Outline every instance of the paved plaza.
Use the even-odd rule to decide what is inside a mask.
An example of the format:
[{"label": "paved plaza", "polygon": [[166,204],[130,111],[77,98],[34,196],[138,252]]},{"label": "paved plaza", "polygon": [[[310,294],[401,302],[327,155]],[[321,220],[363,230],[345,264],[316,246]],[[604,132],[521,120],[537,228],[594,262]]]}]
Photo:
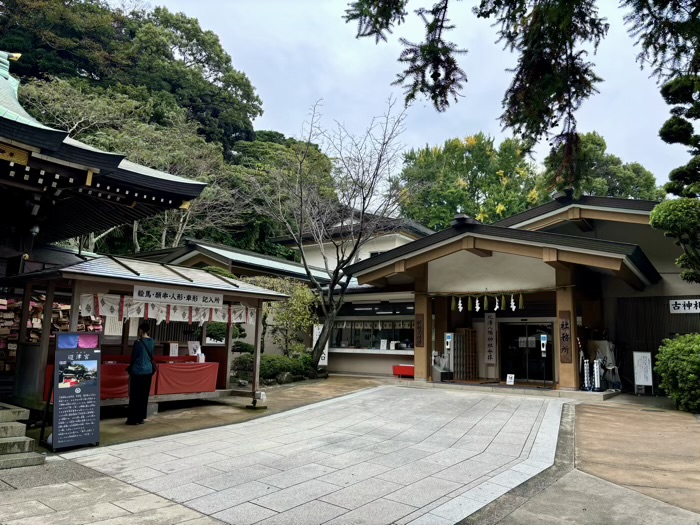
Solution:
[{"label": "paved plaza", "polygon": [[[559,398],[472,393],[452,390],[417,389],[393,386],[377,388],[240,424],[67,453],[62,456],[108,476],[94,483],[112,483],[114,490],[123,491],[115,508],[123,509],[123,500],[143,500],[141,505],[159,503],[167,523],[210,523],[214,519],[233,524],[435,524],[454,524],[553,464],[563,401]],[[162,523],[155,509],[148,523]],[[51,511],[54,507],[40,498],[36,500]],[[55,522],[42,512],[45,522]]]}]

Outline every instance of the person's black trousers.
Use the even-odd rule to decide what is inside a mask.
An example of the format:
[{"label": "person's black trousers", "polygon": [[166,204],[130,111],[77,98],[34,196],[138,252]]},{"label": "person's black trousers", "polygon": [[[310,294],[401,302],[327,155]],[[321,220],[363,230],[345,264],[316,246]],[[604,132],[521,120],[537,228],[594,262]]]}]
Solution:
[{"label": "person's black trousers", "polygon": [[150,374],[131,374],[129,381],[129,402],[127,423],[134,424],[142,423],[147,416],[147,407],[152,377]]}]

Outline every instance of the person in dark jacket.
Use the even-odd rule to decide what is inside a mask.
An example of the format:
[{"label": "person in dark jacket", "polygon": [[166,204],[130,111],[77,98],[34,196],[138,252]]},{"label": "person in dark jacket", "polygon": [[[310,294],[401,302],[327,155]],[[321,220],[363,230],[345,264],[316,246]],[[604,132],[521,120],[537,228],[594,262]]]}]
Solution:
[{"label": "person in dark jacket", "polygon": [[148,322],[143,322],[138,326],[138,338],[134,343],[131,356],[131,363],[129,367],[129,400],[127,425],[134,425],[143,424],[147,416],[147,407],[152,377],[155,371],[153,360],[155,342],[149,335],[150,328]]}]

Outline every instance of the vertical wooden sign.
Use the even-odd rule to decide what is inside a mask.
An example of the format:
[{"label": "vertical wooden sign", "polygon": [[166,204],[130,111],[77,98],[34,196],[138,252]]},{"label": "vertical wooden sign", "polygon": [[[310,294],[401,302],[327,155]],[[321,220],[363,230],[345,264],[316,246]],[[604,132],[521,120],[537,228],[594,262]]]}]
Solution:
[{"label": "vertical wooden sign", "polygon": [[424,314],[415,314],[415,347],[425,348],[424,334],[425,332],[424,325]]},{"label": "vertical wooden sign", "polygon": [[559,311],[559,327],[560,359],[560,363],[572,363],[573,354],[572,349],[571,311]]}]

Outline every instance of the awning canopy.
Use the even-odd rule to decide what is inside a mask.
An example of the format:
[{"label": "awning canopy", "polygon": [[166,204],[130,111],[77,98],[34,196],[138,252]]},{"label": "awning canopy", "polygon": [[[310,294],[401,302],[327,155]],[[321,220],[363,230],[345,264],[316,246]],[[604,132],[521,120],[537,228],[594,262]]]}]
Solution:
[{"label": "awning canopy", "polygon": [[200,269],[183,267],[122,257],[104,256],[60,268],[54,268],[1,279],[0,286],[20,286],[25,283],[47,281],[54,279],[68,279],[78,281],[98,281],[102,283],[114,283],[123,286],[143,285],[184,290],[216,292],[224,295],[224,299],[229,302],[244,299],[260,299],[266,301],[276,301],[286,299],[286,295]]}]

